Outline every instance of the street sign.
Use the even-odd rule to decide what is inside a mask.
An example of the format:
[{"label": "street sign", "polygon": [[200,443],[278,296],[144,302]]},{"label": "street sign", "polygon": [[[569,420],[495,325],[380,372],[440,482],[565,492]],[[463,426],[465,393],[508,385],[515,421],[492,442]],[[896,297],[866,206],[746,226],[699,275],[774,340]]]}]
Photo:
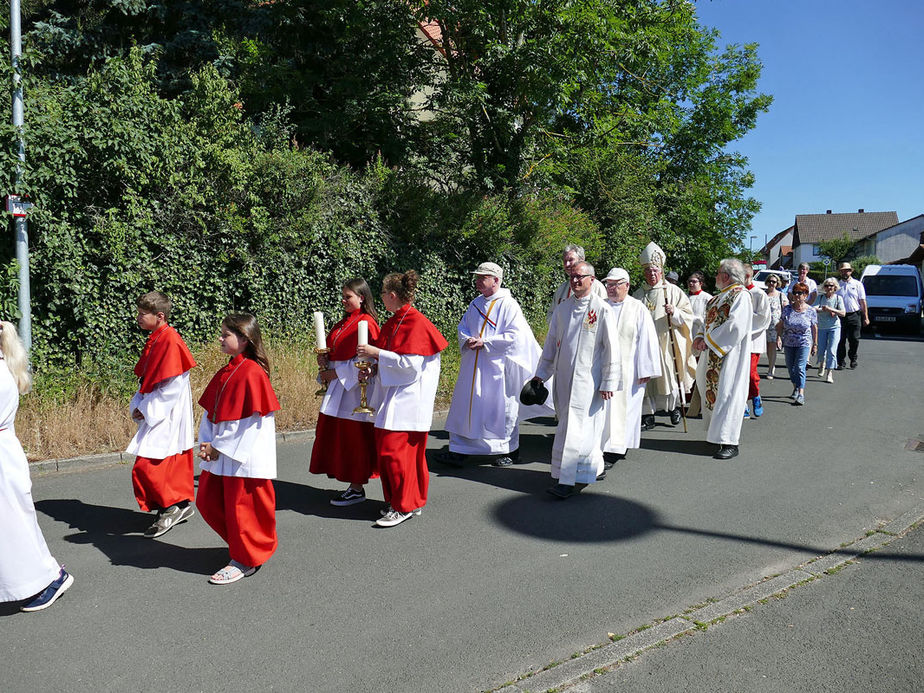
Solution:
[{"label": "street sign", "polygon": [[29,211],[34,205],[26,200],[25,201],[21,195],[10,194],[5,197],[5,210],[15,217],[26,217]]}]

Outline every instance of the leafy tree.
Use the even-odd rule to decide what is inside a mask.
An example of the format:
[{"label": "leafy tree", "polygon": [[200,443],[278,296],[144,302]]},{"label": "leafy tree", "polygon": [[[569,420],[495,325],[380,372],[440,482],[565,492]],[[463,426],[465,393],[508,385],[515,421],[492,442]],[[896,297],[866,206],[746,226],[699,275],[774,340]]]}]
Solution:
[{"label": "leafy tree", "polygon": [[833,262],[837,262],[847,258],[857,243],[850,239],[846,230],[841,237],[820,242],[819,245],[820,254],[828,258]]}]

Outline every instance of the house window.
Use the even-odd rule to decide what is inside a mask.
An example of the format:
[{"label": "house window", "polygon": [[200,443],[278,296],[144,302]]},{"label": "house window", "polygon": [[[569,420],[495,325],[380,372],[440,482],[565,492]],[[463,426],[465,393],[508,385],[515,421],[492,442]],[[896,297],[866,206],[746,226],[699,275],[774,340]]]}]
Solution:
[{"label": "house window", "polygon": [[813,244],[812,247],[812,256],[815,257],[820,257],[822,254],[820,244]]}]

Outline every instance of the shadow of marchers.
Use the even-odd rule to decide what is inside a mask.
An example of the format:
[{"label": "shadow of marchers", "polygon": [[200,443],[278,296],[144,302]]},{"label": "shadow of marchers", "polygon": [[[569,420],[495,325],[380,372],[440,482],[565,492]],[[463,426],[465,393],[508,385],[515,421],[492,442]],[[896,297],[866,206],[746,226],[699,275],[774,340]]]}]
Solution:
[{"label": "shadow of marchers", "polygon": [[564,501],[552,497],[546,494],[521,496],[498,503],[491,512],[498,523],[516,533],[553,541],[573,543],[598,543],[620,541],[647,533],[653,529],[659,521],[657,513],[648,507],[626,499],[593,492],[592,487]]},{"label": "shadow of marchers", "polygon": [[517,492],[531,494],[538,494],[544,491],[552,482],[551,476],[547,470],[540,470],[528,469],[521,465],[499,468],[471,463],[462,468],[456,468],[438,463],[430,468],[430,472],[442,478],[456,478],[489,485]]},{"label": "shadow of marchers", "polygon": [[0,617],[8,617],[20,613],[20,607],[24,602],[25,600],[5,602],[0,603]]},{"label": "shadow of marchers", "polygon": [[717,446],[706,441],[695,439],[673,439],[667,440],[643,438],[640,444],[641,449],[664,452],[677,453],[699,457],[710,457],[716,452]]},{"label": "shadow of marchers", "polygon": [[[168,568],[181,572],[208,575],[215,571],[215,567],[228,559],[228,548],[185,548],[166,543],[161,539],[149,539],[140,534],[151,522],[151,515],[127,509],[87,504],[75,499],[51,499],[39,501],[35,504],[37,510],[54,519],[66,523],[79,532],[63,537],[66,541],[76,544],[91,544],[108,557],[112,565],[124,565],[145,569]],[[183,531],[181,525],[171,531]],[[189,522],[197,520],[194,516]]]},{"label": "shadow of marchers", "polygon": [[[336,519],[368,521],[378,519],[382,503],[370,500],[345,507],[331,505],[330,501],[338,495],[342,490],[321,489],[305,484],[277,479],[273,481],[276,497],[276,511],[290,510],[303,515]],[[381,483],[378,478],[370,480],[368,485]]]}]

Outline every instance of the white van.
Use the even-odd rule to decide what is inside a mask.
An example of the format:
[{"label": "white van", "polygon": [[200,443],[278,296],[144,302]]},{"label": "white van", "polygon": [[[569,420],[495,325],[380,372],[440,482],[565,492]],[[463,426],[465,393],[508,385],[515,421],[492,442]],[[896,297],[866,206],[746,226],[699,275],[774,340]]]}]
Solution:
[{"label": "white van", "polygon": [[920,331],[922,309],[924,309],[924,285],[918,268],[913,265],[871,265],[866,266],[861,277],[866,292],[869,317],[871,326],[882,327],[896,327],[916,334]]}]

